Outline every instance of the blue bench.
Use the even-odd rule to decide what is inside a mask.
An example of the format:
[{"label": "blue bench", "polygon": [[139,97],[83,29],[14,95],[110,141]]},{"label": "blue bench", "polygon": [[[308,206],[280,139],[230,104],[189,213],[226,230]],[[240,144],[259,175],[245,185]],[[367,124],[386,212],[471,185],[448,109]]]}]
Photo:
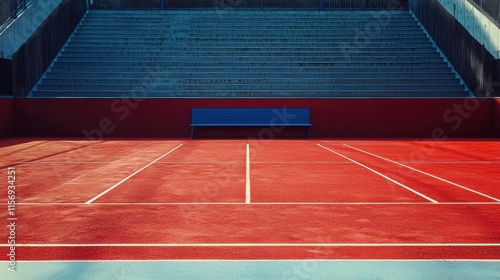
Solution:
[{"label": "blue bench", "polygon": [[307,137],[310,138],[310,128],[312,125],[310,121],[310,110],[307,108],[288,108],[283,108],[192,108],[191,138],[194,138],[194,128],[197,127],[258,127],[274,127],[278,128],[286,126],[307,127]]}]

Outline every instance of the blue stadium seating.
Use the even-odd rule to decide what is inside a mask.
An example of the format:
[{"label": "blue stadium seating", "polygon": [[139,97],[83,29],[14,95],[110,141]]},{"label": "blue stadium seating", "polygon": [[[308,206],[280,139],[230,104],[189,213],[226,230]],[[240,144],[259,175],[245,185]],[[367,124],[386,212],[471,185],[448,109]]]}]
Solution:
[{"label": "blue stadium seating", "polygon": [[88,12],[50,68],[31,93],[35,97],[286,97],[465,97],[471,95],[408,11],[326,11],[248,10],[193,10],[166,11],[126,11],[92,10]]}]

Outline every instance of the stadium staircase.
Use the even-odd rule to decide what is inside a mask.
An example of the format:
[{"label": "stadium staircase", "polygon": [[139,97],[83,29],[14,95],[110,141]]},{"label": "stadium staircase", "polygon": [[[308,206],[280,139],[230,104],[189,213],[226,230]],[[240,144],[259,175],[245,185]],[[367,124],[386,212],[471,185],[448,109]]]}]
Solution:
[{"label": "stadium staircase", "polygon": [[31,93],[32,97],[467,97],[470,93],[408,11],[345,11],[233,10],[196,10],[126,11],[92,10],[88,12],[63,49]]}]

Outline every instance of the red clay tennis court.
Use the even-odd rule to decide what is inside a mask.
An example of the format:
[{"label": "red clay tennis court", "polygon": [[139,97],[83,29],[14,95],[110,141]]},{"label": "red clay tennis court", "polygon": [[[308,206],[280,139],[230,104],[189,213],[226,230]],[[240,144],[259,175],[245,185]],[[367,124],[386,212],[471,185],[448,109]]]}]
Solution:
[{"label": "red clay tennis court", "polygon": [[[3,170],[15,170],[16,255],[20,261],[34,260],[273,260],[313,259],[336,260],[423,260],[496,260],[500,258],[500,192],[497,175],[500,164],[500,142],[494,139],[456,140],[445,141],[322,139],[302,140],[201,140],[119,139],[100,141],[65,139],[5,138],[0,140],[0,165]],[[3,229],[0,238],[7,241],[9,232]],[[4,210],[0,216],[4,221],[10,218]]]}]

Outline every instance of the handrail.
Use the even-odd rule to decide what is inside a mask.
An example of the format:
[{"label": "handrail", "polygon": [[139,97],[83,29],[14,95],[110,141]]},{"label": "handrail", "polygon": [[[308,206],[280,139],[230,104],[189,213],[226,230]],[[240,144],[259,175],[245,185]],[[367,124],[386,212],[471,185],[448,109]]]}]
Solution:
[{"label": "handrail", "polygon": [[0,1],[0,27],[10,21],[8,20],[13,20],[17,18],[17,16],[36,0],[3,0],[5,1]]}]

